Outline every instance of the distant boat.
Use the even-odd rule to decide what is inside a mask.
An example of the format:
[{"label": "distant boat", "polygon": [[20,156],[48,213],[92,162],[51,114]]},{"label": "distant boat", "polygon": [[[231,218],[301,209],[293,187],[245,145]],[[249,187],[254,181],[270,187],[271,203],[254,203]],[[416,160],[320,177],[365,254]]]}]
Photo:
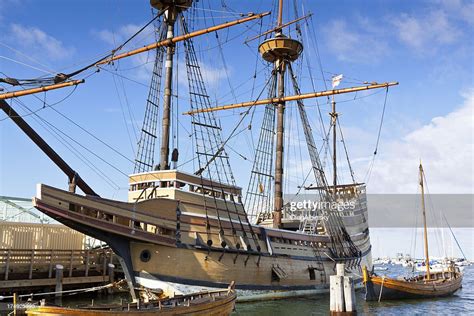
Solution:
[{"label": "distant boat", "polygon": [[376,266],[374,267],[374,271],[384,271],[388,270],[388,267],[384,267]]},{"label": "distant boat", "polygon": [[424,177],[423,167],[420,162],[419,170],[420,174],[421,202],[424,225],[425,263],[426,273],[410,278],[401,278],[395,279],[384,276],[378,276],[374,274],[370,275],[366,267],[363,268],[363,279],[366,290],[365,300],[372,301],[386,299],[426,298],[445,296],[451,295],[461,287],[463,273],[453,264],[449,265],[445,271],[436,272],[431,269],[428,251],[428,243],[426,218],[423,181]]},{"label": "distant boat", "polygon": [[213,315],[218,316],[229,315],[234,311],[236,298],[234,284],[231,284],[227,290],[211,291],[178,296],[171,298],[145,303],[137,304],[137,303],[97,306],[82,308],[70,308],[51,306],[43,306],[30,309],[26,311],[27,315],[55,316],[64,315],[98,316],[103,315],[111,316],[122,315],[138,315],[142,316],[153,315]]}]

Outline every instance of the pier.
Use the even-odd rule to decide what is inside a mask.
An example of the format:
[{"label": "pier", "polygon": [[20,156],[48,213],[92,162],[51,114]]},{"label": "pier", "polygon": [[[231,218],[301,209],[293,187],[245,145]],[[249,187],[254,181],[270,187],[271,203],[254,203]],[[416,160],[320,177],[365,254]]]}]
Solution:
[{"label": "pier", "polygon": [[26,198],[0,196],[0,295],[9,295],[13,293],[33,293],[49,291],[54,291],[58,288],[65,290],[101,285],[123,277],[123,272],[117,258],[109,247],[98,247],[94,240],[55,221],[41,214],[32,207],[31,200]]},{"label": "pier", "polygon": [[113,253],[110,249],[75,250],[11,249],[0,249],[0,294],[5,294],[15,292],[34,292],[45,289],[54,290],[57,284],[57,266],[63,266],[61,282],[63,289],[68,289],[92,286],[108,283],[123,274],[120,268],[120,266]]}]

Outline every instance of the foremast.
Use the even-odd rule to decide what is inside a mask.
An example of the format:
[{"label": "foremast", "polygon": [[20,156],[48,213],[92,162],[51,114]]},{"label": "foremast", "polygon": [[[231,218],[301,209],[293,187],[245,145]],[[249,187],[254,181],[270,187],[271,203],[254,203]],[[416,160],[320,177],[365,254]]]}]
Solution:
[{"label": "foremast", "polygon": [[173,84],[173,67],[175,48],[175,44],[171,42],[171,40],[175,36],[174,27],[178,14],[188,8],[192,4],[192,0],[181,0],[177,1],[167,0],[152,0],[151,5],[160,10],[166,9],[164,16],[164,21],[167,29],[166,38],[171,43],[166,48],[165,77],[165,81],[163,103],[162,127],[160,157],[160,170],[164,170],[169,169],[170,135],[171,123],[170,125],[171,103]]}]

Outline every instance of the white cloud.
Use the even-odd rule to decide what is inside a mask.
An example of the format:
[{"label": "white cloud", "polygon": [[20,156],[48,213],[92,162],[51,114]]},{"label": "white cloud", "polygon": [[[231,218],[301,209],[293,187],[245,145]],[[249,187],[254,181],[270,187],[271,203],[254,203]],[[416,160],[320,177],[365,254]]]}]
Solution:
[{"label": "white cloud", "polygon": [[384,146],[386,154],[377,158],[370,180],[369,187],[369,192],[386,193],[417,193],[417,174],[419,160],[422,160],[431,193],[474,193],[474,173],[473,158],[474,144],[473,138],[474,122],[474,88],[467,93],[463,94],[464,102],[458,109],[444,116],[433,118],[430,123],[408,134],[400,141],[390,143]]},{"label": "white cloud", "polygon": [[441,7],[451,16],[456,19],[459,19],[472,25],[474,24],[474,2],[470,1],[456,0],[439,0],[438,2]]},{"label": "white cloud", "polygon": [[428,12],[422,15],[416,15],[404,13],[397,17],[393,18],[392,23],[395,27],[399,40],[412,48],[420,52],[434,51],[439,45],[445,45],[455,43],[462,35],[462,31],[453,24],[448,14],[443,9],[438,9],[436,10],[428,10]]},{"label": "white cloud", "polygon": [[[142,26],[134,24],[126,24],[113,31],[106,29],[98,31],[91,32],[100,39],[106,43],[114,47],[118,46],[124,42],[136,33]],[[145,40],[143,39],[147,37],[150,42],[154,39],[150,35],[153,31],[153,26],[149,26],[138,35],[131,43],[135,43],[140,40]],[[132,45],[128,46],[132,48]]]},{"label": "white cloud", "polygon": [[[383,39],[379,38],[377,29],[372,29],[374,31],[367,31],[371,29],[361,28],[366,31],[355,31],[353,27],[349,27],[344,20],[338,19],[330,22],[325,30],[325,36],[330,50],[335,53],[338,59],[345,61],[370,63],[379,60],[389,52],[388,45]],[[366,19],[359,18],[359,24],[364,25],[371,22]]]},{"label": "white cloud", "polygon": [[[150,52],[138,54],[122,60],[117,63],[121,65],[120,69],[125,70],[130,69],[131,73],[124,72],[124,74],[142,82],[148,84],[152,74],[154,64],[155,50],[148,51]],[[111,49],[116,48],[121,45],[135,34],[142,26],[134,24],[126,24],[115,30],[106,29],[98,31],[92,31],[93,35],[104,42],[109,45]],[[124,47],[119,53],[134,49],[155,42],[155,33],[152,25],[150,25],[141,32]]]},{"label": "white cloud", "polygon": [[59,40],[36,27],[30,27],[18,24],[12,24],[10,28],[12,40],[18,45],[21,46],[34,54],[40,54],[44,53],[48,58],[55,59],[63,59],[71,56],[74,52],[74,48],[64,46],[62,42]]},{"label": "white cloud", "polygon": [[[222,67],[220,68],[202,61],[199,61],[200,70],[207,88],[208,95],[211,90],[216,90],[226,77],[226,70]],[[178,78],[179,83],[187,87],[188,83],[188,78],[186,69],[186,65],[184,60],[180,60],[178,67],[179,71]],[[228,68],[227,73],[231,76],[233,70]]]}]

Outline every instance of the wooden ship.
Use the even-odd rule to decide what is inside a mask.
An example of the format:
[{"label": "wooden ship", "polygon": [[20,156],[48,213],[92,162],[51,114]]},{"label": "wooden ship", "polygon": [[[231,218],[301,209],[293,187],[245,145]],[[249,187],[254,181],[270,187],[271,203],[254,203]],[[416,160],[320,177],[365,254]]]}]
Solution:
[{"label": "wooden ship", "polygon": [[447,271],[435,272],[431,272],[430,267],[428,245],[427,226],[424,193],[424,172],[421,162],[419,166],[421,195],[421,206],[423,218],[424,230],[424,244],[426,273],[409,278],[405,278],[395,279],[384,276],[371,275],[365,266],[363,269],[363,279],[366,290],[365,298],[369,301],[376,301],[396,299],[411,299],[430,298],[447,296],[451,295],[461,288],[462,284],[462,274],[459,269],[454,264],[448,267]]},{"label": "wooden ship", "polygon": [[230,315],[235,310],[236,294],[232,283],[227,290],[209,291],[177,296],[172,298],[168,298],[156,300],[144,303],[134,302],[136,303],[99,305],[79,308],[73,308],[54,306],[42,306],[31,308],[25,311],[26,315],[51,316],[69,315],[86,316],[98,316],[105,315],[109,316],[136,315],[146,316],[151,315],[161,315],[165,316],[172,315],[201,315],[224,316]]},{"label": "wooden ship", "polygon": [[[333,133],[333,184],[329,183],[319,156],[303,100],[372,89],[387,88],[399,83],[367,83],[361,86],[306,93],[301,93],[292,64],[304,51],[301,41],[283,34],[285,27],[300,20],[283,23],[283,0],[279,1],[276,27],[264,33],[268,38],[259,45],[259,53],[272,71],[268,82],[268,98],[217,107],[212,107],[203,79],[192,38],[211,32],[264,17],[270,13],[252,14],[240,19],[197,31],[189,31],[184,12],[192,10],[192,0],[150,0],[161,23],[157,31],[158,39],[155,43],[123,53],[118,52],[121,47],[88,67],[105,66],[116,60],[151,50],[156,52],[155,67],[133,174],[129,176],[128,202],[100,197],[15,111],[4,99],[81,84],[84,80],[76,79],[85,68],[70,74],[59,74],[50,80],[50,84],[0,95],[1,107],[20,128],[50,157],[69,178],[69,191],[38,183],[34,205],[41,211],[68,226],[107,243],[119,257],[131,289],[140,284],[146,287],[161,287],[165,284],[220,288],[235,280],[237,288],[258,291],[277,291],[275,295],[285,295],[285,291],[294,295],[314,294],[328,291],[329,276],[335,273],[335,263],[344,262],[349,273],[360,281],[361,266],[372,266],[365,185],[361,183],[338,184],[336,173],[336,102],[332,99],[331,126]],[[329,204],[344,201],[354,201],[355,208],[342,210],[332,207],[317,209],[327,220],[308,219],[301,216],[288,216],[283,198],[284,164],[285,107],[291,104],[298,108],[316,185],[308,187],[316,192],[320,200]],[[249,110],[264,105],[265,111],[248,190],[244,200],[241,187],[236,185],[218,120],[214,115],[214,111],[239,108]],[[185,59],[189,85],[190,109],[186,114],[191,117],[198,168],[193,172],[177,169],[178,149],[170,149],[170,115],[175,45],[184,43]],[[158,128],[161,127],[160,162],[155,168],[154,151]],[[157,121],[158,106],[162,72],[164,72],[164,90],[161,121]],[[293,88],[295,95],[288,95],[286,78],[291,78],[287,85]],[[175,26],[178,22],[183,34],[175,34]],[[84,194],[76,193],[77,186]]]}]

